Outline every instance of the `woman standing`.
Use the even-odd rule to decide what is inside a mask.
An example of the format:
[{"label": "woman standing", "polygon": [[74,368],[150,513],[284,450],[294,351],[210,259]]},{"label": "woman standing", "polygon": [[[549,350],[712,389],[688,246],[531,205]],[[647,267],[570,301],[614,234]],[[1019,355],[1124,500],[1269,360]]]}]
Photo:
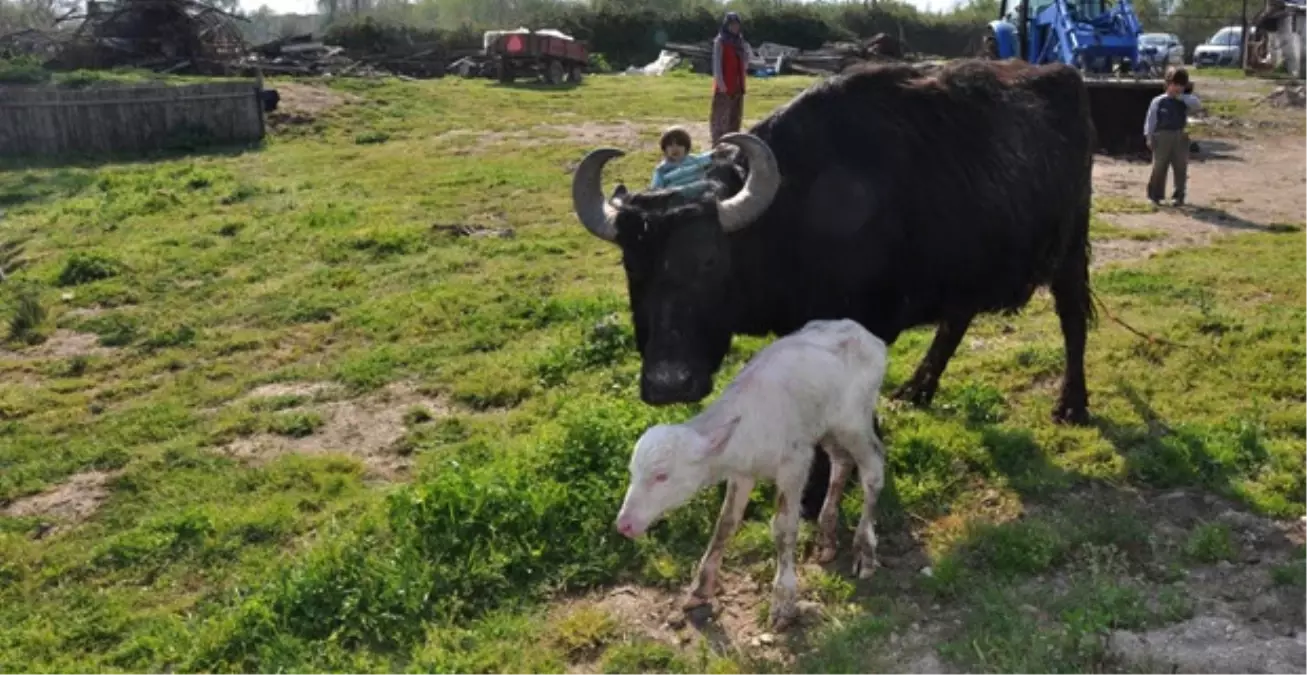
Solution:
[{"label": "woman standing", "polygon": [[742,36],[742,23],[737,12],[727,12],[713,45],[713,66],[714,90],[710,116],[710,133],[713,146],[726,133],[739,131],[742,123],[743,103],[748,64],[752,56],[751,48]]}]

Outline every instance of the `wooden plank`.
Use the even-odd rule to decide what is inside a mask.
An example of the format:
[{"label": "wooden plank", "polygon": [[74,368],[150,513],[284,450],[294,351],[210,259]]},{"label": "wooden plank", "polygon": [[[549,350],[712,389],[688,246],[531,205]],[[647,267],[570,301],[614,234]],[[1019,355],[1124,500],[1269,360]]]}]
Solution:
[{"label": "wooden plank", "polygon": [[265,133],[258,87],[252,80],[175,86],[151,84],[100,89],[72,90],[44,87],[0,88],[0,156],[123,153],[137,153],[167,147],[184,134],[201,134],[217,145],[258,141]]}]

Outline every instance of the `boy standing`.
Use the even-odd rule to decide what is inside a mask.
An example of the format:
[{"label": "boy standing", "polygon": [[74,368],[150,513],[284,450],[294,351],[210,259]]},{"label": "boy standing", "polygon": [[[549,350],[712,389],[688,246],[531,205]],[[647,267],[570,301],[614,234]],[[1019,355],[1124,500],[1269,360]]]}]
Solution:
[{"label": "boy standing", "polygon": [[1201,104],[1197,97],[1185,91],[1190,81],[1185,68],[1172,68],[1167,71],[1165,78],[1166,92],[1153,99],[1148,110],[1143,130],[1148,148],[1152,151],[1153,159],[1151,175],[1147,189],[1148,199],[1158,206],[1164,198],[1168,168],[1174,172],[1173,205],[1180,206],[1184,205],[1189,153],[1189,143],[1185,132],[1188,112],[1198,110]]}]

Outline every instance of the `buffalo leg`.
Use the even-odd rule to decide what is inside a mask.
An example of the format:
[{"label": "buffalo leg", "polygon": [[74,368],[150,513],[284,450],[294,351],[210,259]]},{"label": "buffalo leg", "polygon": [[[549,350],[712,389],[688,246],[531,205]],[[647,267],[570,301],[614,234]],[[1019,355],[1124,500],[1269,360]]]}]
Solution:
[{"label": "buffalo leg", "polygon": [[[813,448],[814,455],[801,501],[801,517],[806,520],[818,520],[827,500],[829,488],[831,484],[831,463],[829,455],[818,445]],[[874,410],[870,414],[875,434],[879,437],[881,433],[877,416]],[[835,504],[838,505],[841,495],[835,495]]]},{"label": "buffalo leg", "polygon": [[909,381],[896,390],[893,395],[895,399],[908,401],[914,405],[921,407],[929,406],[936,392],[940,378],[960,343],[974,317],[974,313],[948,317],[940,323],[927,353]]},{"label": "buffalo leg", "polygon": [[806,483],[802,494],[800,514],[804,520],[817,520],[827,497],[831,472],[831,463],[828,455],[819,445],[813,447],[813,459]]},{"label": "buffalo leg", "polygon": [[1082,425],[1089,423],[1087,389],[1085,379],[1084,358],[1087,334],[1087,325],[1092,312],[1089,279],[1087,247],[1082,244],[1074,247],[1060,268],[1051,288],[1064,337],[1066,365],[1062,389],[1058,403],[1053,413],[1054,421]]}]

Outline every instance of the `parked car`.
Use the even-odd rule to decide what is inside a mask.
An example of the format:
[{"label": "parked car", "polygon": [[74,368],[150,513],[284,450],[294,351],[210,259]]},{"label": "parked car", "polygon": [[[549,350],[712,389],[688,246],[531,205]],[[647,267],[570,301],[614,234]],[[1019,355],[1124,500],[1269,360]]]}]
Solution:
[{"label": "parked car", "polygon": [[1139,58],[1142,63],[1147,64],[1152,71],[1159,73],[1165,70],[1169,66],[1182,66],[1184,62],[1185,47],[1176,34],[1162,33],[1144,33],[1139,36],[1138,41]]},{"label": "parked car", "polygon": [[[1198,68],[1216,66],[1239,66],[1241,47],[1242,30],[1240,26],[1227,26],[1216,31],[1208,41],[1195,49],[1193,57],[1194,66]],[[1249,36],[1251,39],[1255,31],[1254,27],[1249,26]]]}]

